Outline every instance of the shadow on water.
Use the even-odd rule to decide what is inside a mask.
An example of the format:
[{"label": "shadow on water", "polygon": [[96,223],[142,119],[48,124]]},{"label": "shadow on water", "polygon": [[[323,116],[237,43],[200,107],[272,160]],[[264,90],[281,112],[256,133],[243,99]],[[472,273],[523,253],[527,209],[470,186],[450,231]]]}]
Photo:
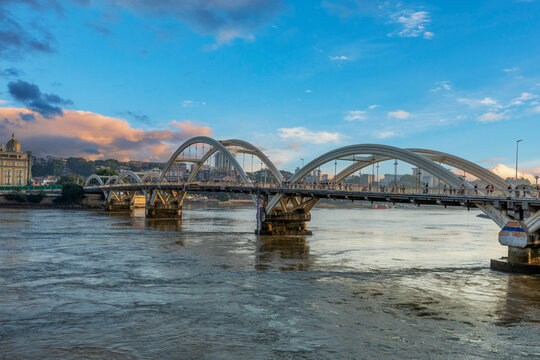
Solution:
[{"label": "shadow on water", "polygon": [[309,252],[306,236],[256,236],[255,270],[267,270],[276,269],[284,271],[293,270],[305,271],[311,268],[313,260]]},{"label": "shadow on water", "polygon": [[498,324],[504,326],[513,326],[523,322],[540,323],[540,276],[520,275],[508,275],[506,289],[506,296],[502,298],[497,313],[499,319]]}]

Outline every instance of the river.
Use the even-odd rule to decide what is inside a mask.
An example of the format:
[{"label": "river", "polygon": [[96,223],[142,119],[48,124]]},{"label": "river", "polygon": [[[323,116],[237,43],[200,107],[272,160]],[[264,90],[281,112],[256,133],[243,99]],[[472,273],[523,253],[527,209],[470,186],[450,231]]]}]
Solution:
[{"label": "river", "polygon": [[481,359],[518,359],[540,357],[540,276],[511,275],[489,270],[489,259],[505,255],[506,248],[497,243],[498,228],[491,220],[477,217],[478,211],[447,209],[363,209],[315,208],[308,224],[314,235],[303,237],[259,237],[254,235],[255,213],[254,207],[185,207],[183,222],[146,220],[139,211],[132,216],[107,214],[101,211],[0,209],[0,359],[305,359],[443,359],[454,358]]}]

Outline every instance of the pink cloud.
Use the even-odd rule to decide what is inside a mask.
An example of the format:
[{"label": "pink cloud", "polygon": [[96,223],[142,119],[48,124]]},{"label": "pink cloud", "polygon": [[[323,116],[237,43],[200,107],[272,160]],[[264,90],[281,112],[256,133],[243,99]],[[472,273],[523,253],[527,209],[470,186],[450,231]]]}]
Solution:
[{"label": "pink cloud", "polygon": [[64,115],[46,119],[38,113],[22,108],[14,108],[6,107],[0,109],[0,134],[4,133],[2,140],[7,141],[11,132],[15,132],[24,150],[31,150],[35,155],[46,154],[58,156],[78,156],[95,159],[112,157],[121,160],[166,160],[182,142],[191,137],[199,135],[212,136],[212,130],[207,126],[202,126],[189,121],[180,122],[172,121],[167,129],[153,129],[147,130],[134,128],[124,119],[105,116],[95,113],[83,111],[64,110]]}]

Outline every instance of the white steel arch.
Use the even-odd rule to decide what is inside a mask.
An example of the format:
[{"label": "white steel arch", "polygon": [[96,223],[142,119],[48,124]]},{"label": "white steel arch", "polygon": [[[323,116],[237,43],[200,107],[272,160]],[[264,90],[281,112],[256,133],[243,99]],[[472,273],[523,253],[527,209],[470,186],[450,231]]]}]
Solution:
[{"label": "white steel arch", "polygon": [[90,183],[92,180],[96,180],[99,184],[99,185],[103,185],[104,183],[100,176],[99,176],[96,174],[91,174],[86,180],[84,186],[87,187]]},{"label": "white steel arch", "polygon": [[232,154],[227,150],[225,146],[218,141],[209,137],[202,136],[198,136],[190,139],[183,143],[175,152],[171,157],[167,163],[161,175],[160,179],[160,183],[164,180],[167,173],[172,165],[181,153],[187,148],[192,145],[202,143],[207,144],[215,148],[225,156],[229,161],[238,173],[244,182],[251,183],[250,179],[247,176],[240,165]]},{"label": "white steel arch", "polygon": [[[473,189],[472,185],[464,181],[455,174],[451,172],[429,158],[406,149],[402,149],[386,145],[370,144],[359,144],[339,148],[328,152],[311,161],[296,173],[290,180],[291,183],[297,183],[313,170],[329,162],[351,156],[356,155],[367,155],[378,156],[382,158],[394,159],[398,159],[423,169],[453,187],[458,188],[462,186]],[[477,206],[489,216],[502,228],[510,218],[496,209],[491,205],[487,205],[477,204]],[[266,212],[269,213],[273,210],[283,197],[283,195],[275,195],[266,208]]]},{"label": "white steel arch", "polygon": [[[229,151],[232,153],[236,152],[246,154],[250,154],[255,156],[261,160],[267,167],[279,183],[283,182],[283,177],[279,171],[271,161],[265,154],[252,144],[242,140],[234,139],[230,139],[228,140],[220,141],[221,144],[227,148],[231,146],[236,146],[242,148],[239,150]],[[212,148],[202,157],[200,162],[194,170],[190,177],[188,181],[189,182],[193,181],[195,177],[204,164],[214,153],[218,151],[216,148]]]},{"label": "white steel arch", "polygon": [[[433,150],[423,149],[406,149],[415,153],[426,157],[433,161],[445,164],[466,172],[489,184],[501,189],[506,189],[509,185],[506,181],[490,171],[480,166],[465,159],[446,153]],[[345,178],[357,171],[358,171],[375,163],[394,159],[393,157],[383,156],[378,156],[366,161],[365,159],[356,161],[348,167],[337,174],[335,182],[341,181]]]}]

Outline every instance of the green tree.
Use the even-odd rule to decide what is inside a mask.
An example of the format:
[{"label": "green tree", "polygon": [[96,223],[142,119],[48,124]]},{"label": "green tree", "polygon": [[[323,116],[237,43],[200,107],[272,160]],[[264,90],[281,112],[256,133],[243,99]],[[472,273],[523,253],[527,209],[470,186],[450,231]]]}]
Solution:
[{"label": "green tree", "polygon": [[98,170],[94,173],[100,176],[118,176],[119,174],[116,170],[108,168],[102,168]]},{"label": "green tree", "polygon": [[66,166],[74,173],[84,176],[88,176],[95,172],[96,169],[93,161],[88,161],[82,158],[68,158],[66,162]]},{"label": "green tree", "polygon": [[77,204],[81,202],[85,195],[83,187],[77,184],[69,183],[65,183],[67,184],[62,185],[62,196],[59,201],[64,203],[73,204]]},{"label": "green tree", "polygon": [[71,184],[75,184],[80,185],[84,184],[84,180],[85,181],[83,177],[77,174],[65,174],[67,175],[62,175],[58,181],[55,183],[59,185]]}]

